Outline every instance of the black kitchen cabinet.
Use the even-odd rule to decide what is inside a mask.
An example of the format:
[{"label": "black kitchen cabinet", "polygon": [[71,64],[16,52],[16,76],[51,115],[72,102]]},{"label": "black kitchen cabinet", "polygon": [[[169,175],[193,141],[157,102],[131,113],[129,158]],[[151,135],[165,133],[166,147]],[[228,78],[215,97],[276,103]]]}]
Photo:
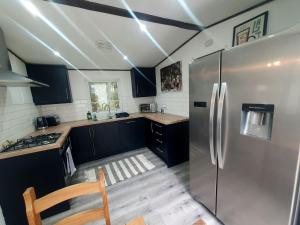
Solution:
[{"label": "black kitchen cabinet", "polygon": [[84,127],[79,127],[71,129],[71,136],[70,134],[72,149],[72,155],[75,165],[78,165],[87,162],[92,161],[94,158],[94,150],[92,137],[92,133],[93,131],[91,126],[82,126]]},{"label": "black kitchen cabinet", "polygon": [[69,82],[68,71],[65,65],[54,65],[32,64],[27,64],[26,66],[28,77],[47,84],[51,87],[31,88],[33,100],[36,105],[56,104],[65,103],[72,103],[72,96]]},{"label": "black kitchen cabinet", "polygon": [[146,141],[146,146],[150,149],[154,149],[154,142],[153,125],[153,121],[146,119],[145,120],[145,125]]},{"label": "black kitchen cabinet", "polygon": [[133,97],[143,97],[156,96],[156,83],[155,68],[147,68],[137,67],[139,68],[134,68],[131,70],[131,74],[132,90]]},{"label": "black kitchen cabinet", "polygon": [[146,146],[164,161],[170,167],[188,160],[189,152],[189,136],[188,121],[179,122],[174,124],[166,125],[150,120],[143,118],[138,118],[134,119],[127,119],[103,123],[75,128],[71,132],[72,154],[76,165],[90,161],[129,151],[145,147]]},{"label": "black kitchen cabinet", "polygon": [[186,161],[189,159],[189,134],[188,121],[181,122],[173,124],[168,125],[164,125],[160,123],[154,121],[148,120],[146,123],[146,131],[147,139],[146,143],[147,147],[163,160],[165,161],[168,167],[170,167]]},{"label": "black kitchen cabinet", "polygon": [[[0,177],[1,181],[0,190],[0,203],[5,220],[7,225],[28,225],[23,197],[23,192],[29,187],[34,187],[36,192],[37,198],[41,197],[54,191],[65,187],[64,171],[59,149],[54,149],[52,150],[45,151],[0,160]],[[55,215],[70,208],[68,202],[64,202],[45,211],[42,215],[43,218],[53,215]]]},{"label": "black kitchen cabinet", "polygon": [[77,165],[94,160],[125,152],[126,151],[134,150],[140,148],[145,147],[145,120],[142,118],[135,119],[131,119],[104,123],[74,128],[72,129],[71,134],[72,153],[75,165]]},{"label": "black kitchen cabinet", "polygon": [[145,119],[141,118],[136,118],[138,119],[132,119],[121,121],[119,122],[120,126],[120,141],[123,151],[127,151],[145,147]]},{"label": "black kitchen cabinet", "polygon": [[95,125],[93,125],[93,138],[95,155],[95,159],[99,159],[105,157],[120,153],[121,152],[121,148],[119,138],[120,137],[119,130],[119,123],[117,122],[109,122],[107,123],[103,123]]}]

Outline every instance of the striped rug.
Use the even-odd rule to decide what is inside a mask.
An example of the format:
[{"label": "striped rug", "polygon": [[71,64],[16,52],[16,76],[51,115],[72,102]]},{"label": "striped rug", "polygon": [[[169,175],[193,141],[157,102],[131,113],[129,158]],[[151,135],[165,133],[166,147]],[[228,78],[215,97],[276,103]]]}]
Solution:
[{"label": "striped rug", "polygon": [[155,168],[155,166],[151,161],[146,158],[144,154],[140,154],[136,155],[125,158],[102,165],[98,167],[98,169],[93,168],[84,170],[85,177],[87,182],[92,182],[97,180],[97,172],[99,169],[103,169],[105,176],[105,185],[108,186],[115,184],[119,182],[136,176],[140,174],[142,174]]}]

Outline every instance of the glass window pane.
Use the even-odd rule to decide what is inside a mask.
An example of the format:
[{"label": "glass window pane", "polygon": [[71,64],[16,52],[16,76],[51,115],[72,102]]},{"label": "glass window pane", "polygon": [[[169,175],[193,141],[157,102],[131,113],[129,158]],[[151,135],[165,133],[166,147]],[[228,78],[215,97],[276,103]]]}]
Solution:
[{"label": "glass window pane", "polygon": [[118,89],[117,82],[99,82],[95,83],[90,83],[90,92],[92,107],[92,111],[94,112],[109,111],[109,107],[112,111],[119,109],[120,105],[118,95]]}]

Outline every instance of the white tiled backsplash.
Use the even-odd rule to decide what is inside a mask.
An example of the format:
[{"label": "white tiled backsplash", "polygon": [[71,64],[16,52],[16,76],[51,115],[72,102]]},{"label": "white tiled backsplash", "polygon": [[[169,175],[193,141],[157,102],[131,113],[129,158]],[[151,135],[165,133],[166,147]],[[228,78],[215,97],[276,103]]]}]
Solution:
[{"label": "white tiled backsplash", "polygon": [[51,105],[41,106],[41,111],[42,115],[51,115],[56,114],[60,116],[61,122],[64,122],[77,120],[81,120],[86,118],[86,114],[89,109],[90,111],[91,106],[89,100],[76,100],[78,101],[73,101],[73,103],[63,104],[57,104]]},{"label": "white tiled backsplash", "polygon": [[47,115],[56,114],[60,117],[62,122],[86,119],[86,114],[88,110],[91,111],[90,97],[89,88],[88,82],[113,81],[118,81],[118,86],[120,105],[120,111],[125,111],[129,113],[139,112],[139,103],[149,103],[154,101],[154,97],[142,98],[132,98],[131,77],[129,71],[81,71],[85,76],[80,73],[76,71],[69,71],[69,77],[73,99],[73,103],[63,104],[49,105],[41,106],[41,111],[42,115]]},{"label": "white tiled backsplash", "polygon": [[[34,105],[31,94],[30,88],[26,87],[0,87],[0,149],[1,147],[1,143],[8,139],[15,140],[29,134],[30,132],[34,131],[33,121],[40,113],[39,108]],[[10,53],[9,55],[12,66],[12,70],[20,74],[27,75],[26,68],[23,62]]]}]

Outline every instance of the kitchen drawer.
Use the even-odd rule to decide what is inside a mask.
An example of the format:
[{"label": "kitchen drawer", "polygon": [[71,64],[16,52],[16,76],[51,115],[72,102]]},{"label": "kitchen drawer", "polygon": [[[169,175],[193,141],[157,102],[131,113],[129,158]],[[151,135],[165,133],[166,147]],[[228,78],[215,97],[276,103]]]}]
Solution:
[{"label": "kitchen drawer", "polygon": [[159,156],[164,160],[168,159],[167,158],[167,153],[165,147],[159,144],[155,144],[153,147],[155,148],[153,149],[155,153]]},{"label": "kitchen drawer", "polygon": [[189,130],[188,125],[188,121],[186,121],[174,124],[166,125],[153,121],[146,119],[145,123],[146,125],[146,146],[165,162],[169,168],[170,167],[188,160],[188,155],[189,149],[188,142],[189,138],[188,136]]},{"label": "kitchen drawer", "polygon": [[158,130],[154,131],[153,130],[154,137],[158,138],[159,139],[164,140],[165,138],[165,131],[164,133],[162,129],[162,131],[156,131]]},{"label": "kitchen drawer", "polygon": [[163,148],[165,149],[166,145],[165,147],[166,142],[162,136],[158,136],[156,135],[155,134],[154,139],[155,144],[159,145]]},{"label": "kitchen drawer", "polygon": [[165,125],[159,124],[161,123],[153,122],[152,121],[152,125],[153,133],[158,134],[164,135],[165,133]]}]

